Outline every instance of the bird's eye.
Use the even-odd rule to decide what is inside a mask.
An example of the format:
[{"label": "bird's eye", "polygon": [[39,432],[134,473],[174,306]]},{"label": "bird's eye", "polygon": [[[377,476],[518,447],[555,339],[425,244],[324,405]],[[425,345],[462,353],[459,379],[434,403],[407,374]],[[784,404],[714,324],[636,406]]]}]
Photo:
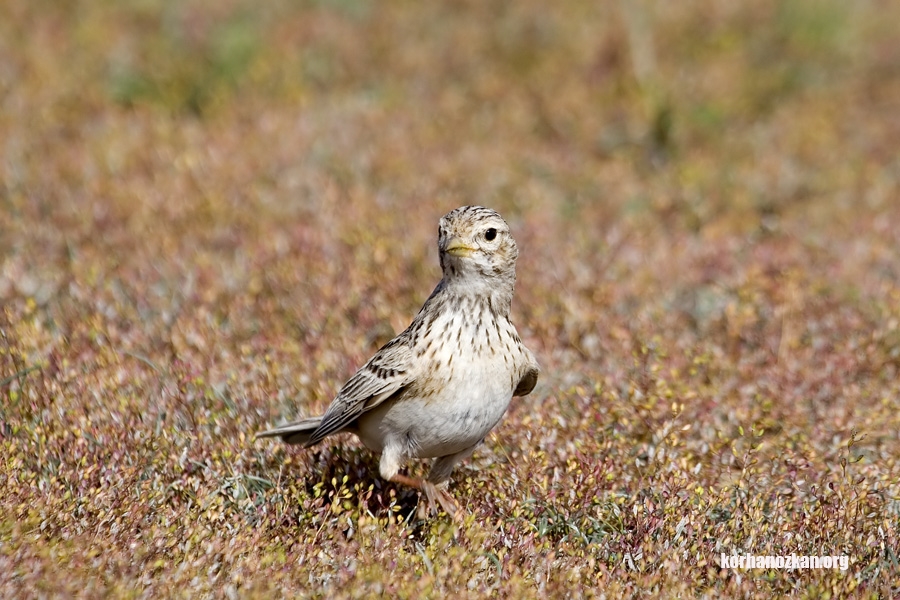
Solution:
[{"label": "bird's eye", "polygon": [[494,228],[488,228],[485,233],[484,236],[487,241],[492,241],[496,238],[497,232],[498,231]]}]

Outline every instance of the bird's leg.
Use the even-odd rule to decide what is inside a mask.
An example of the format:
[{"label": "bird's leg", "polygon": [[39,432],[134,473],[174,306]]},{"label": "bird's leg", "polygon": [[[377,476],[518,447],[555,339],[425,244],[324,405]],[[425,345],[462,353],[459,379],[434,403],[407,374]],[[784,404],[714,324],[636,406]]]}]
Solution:
[{"label": "bird's leg", "polygon": [[403,454],[402,446],[394,444],[388,444],[384,449],[379,467],[382,477],[390,481],[416,489],[424,493],[427,504],[420,502],[418,513],[419,518],[426,518],[428,511],[433,515],[437,514],[437,504],[458,522],[462,520],[462,512],[446,489],[447,484],[454,465],[472,453],[474,446],[459,453],[435,459],[427,480],[411,477],[398,473]]},{"label": "bird's leg", "polygon": [[389,478],[390,481],[416,489],[421,491],[425,482],[421,479],[409,477],[398,473]]},{"label": "bird's leg", "polygon": [[443,485],[439,486],[429,481],[404,475],[398,473],[391,477],[389,481],[417,489],[424,494],[426,502],[420,502],[417,513],[418,517],[424,519],[430,514],[436,516],[438,504],[449,515],[457,521],[461,520],[462,514],[455,502]]},{"label": "bird's leg", "polygon": [[455,454],[444,456],[435,459],[426,480],[436,485],[440,485],[449,481],[453,468],[461,461],[472,455],[478,444],[476,444]]},{"label": "bird's leg", "polygon": [[421,489],[425,492],[432,512],[436,512],[436,501],[456,522],[461,522],[463,518],[463,512],[446,489],[454,466],[459,462],[469,457],[474,451],[478,444],[454,454],[437,458],[433,463],[427,479],[423,481]]}]

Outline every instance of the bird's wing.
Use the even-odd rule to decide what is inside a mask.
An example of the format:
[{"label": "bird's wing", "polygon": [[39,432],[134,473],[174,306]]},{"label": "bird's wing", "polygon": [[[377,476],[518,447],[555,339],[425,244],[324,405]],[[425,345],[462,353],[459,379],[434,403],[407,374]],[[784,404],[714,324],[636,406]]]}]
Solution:
[{"label": "bird's wing", "polygon": [[514,396],[524,396],[529,394],[534,388],[538,380],[539,370],[535,367],[530,367],[521,378],[516,387],[513,393]]},{"label": "bird's wing", "polygon": [[529,394],[534,388],[537,382],[540,369],[534,356],[527,348],[525,349],[529,364],[519,381],[513,393],[514,396],[524,396]]},{"label": "bird's wing", "polygon": [[412,351],[402,336],[398,336],[384,346],[345,383],[324,414],[318,428],[314,431],[305,445],[312,446],[326,437],[347,427],[363,413],[379,405],[389,398],[402,392],[411,382],[414,376],[412,369]]}]

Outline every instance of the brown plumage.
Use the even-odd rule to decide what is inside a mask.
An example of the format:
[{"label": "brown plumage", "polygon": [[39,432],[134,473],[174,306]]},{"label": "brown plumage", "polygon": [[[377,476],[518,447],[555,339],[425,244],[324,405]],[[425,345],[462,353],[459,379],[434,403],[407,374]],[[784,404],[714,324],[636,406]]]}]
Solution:
[{"label": "brown plumage", "polygon": [[[323,416],[306,418],[259,433],[256,438],[277,437],[288,443],[310,446],[337,432],[354,432],[370,450],[381,453],[380,473],[383,478],[424,490],[432,509],[437,501],[451,516],[460,516],[455,503],[445,489],[454,465],[470,455],[502,417],[512,397],[529,394],[537,382],[539,369],[533,354],[524,346],[508,316],[515,286],[515,264],[519,251],[506,222],[494,210],[469,205],[450,212],[440,220],[438,242],[443,277],[409,327],[385,345],[345,383]],[[407,458],[434,458],[432,468],[426,480],[413,479],[398,472]]]}]

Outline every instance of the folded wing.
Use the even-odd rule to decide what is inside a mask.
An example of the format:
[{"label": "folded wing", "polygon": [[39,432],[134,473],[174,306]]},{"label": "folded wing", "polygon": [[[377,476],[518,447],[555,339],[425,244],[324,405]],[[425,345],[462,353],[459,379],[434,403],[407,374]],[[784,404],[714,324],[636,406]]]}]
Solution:
[{"label": "folded wing", "polygon": [[351,424],[363,413],[374,408],[390,398],[401,394],[413,379],[412,367],[412,352],[401,335],[384,346],[345,383],[323,416],[318,426],[306,442],[305,446],[312,446],[331,434],[339,432]]}]

